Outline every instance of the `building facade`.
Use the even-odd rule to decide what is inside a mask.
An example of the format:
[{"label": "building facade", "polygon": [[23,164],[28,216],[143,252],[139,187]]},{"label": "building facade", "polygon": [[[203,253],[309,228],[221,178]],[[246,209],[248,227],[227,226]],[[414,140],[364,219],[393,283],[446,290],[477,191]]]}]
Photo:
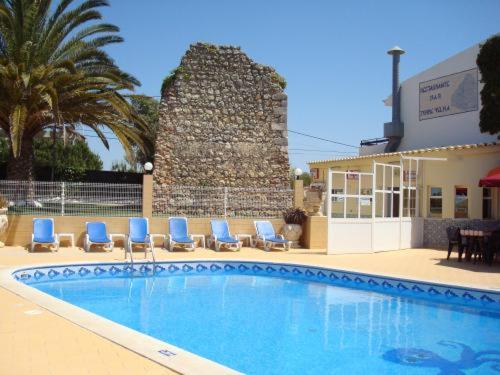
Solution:
[{"label": "building facade", "polygon": [[[500,147],[496,136],[481,133],[479,129],[480,96],[481,84],[476,59],[480,48],[478,44],[402,82],[397,91],[384,101],[389,105],[400,102],[396,122],[402,126],[397,133],[385,130],[384,138],[361,142],[359,156],[346,158],[314,161],[309,163],[314,182],[328,186],[328,176],[338,176],[330,171],[349,172],[341,182],[330,181],[331,190],[327,195],[331,201],[331,217],[348,219],[369,217],[378,218],[421,217],[421,245],[432,247],[447,246],[446,227],[453,225],[476,228],[493,228],[500,224],[500,192],[498,187],[481,187],[478,182],[493,169],[500,167]],[[397,174],[376,173],[377,164],[399,166],[391,169]],[[409,159],[418,160],[418,167],[408,168]],[[405,186],[414,186],[413,192],[405,192]],[[363,184],[363,178],[372,175],[373,179]],[[398,101],[393,100],[394,95],[399,95]],[[394,150],[388,151],[390,145]],[[356,173],[370,174],[365,176]]]}]

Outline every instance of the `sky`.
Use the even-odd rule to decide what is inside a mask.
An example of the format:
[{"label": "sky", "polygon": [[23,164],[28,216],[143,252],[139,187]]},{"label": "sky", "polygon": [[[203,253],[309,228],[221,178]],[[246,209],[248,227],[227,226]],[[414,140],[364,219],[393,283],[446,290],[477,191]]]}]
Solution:
[{"label": "sky", "polygon": [[[400,72],[402,81],[500,31],[500,0],[427,0],[411,1],[389,0],[352,0],[348,1],[318,0],[184,0],[180,1],[160,0],[109,0],[112,6],[103,10],[104,20],[118,25],[126,42],[107,48],[122,69],[136,76],[143,83],[136,92],[152,96],[159,96],[162,79],[178,65],[182,56],[191,44],[199,41],[227,45],[238,45],[253,61],[272,66],[287,80],[288,110],[288,129],[356,146],[362,139],[382,137],[384,122],[390,121],[391,111],[381,103],[391,92],[391,59],[385,52],[396,44],[406,51],[401,60]],[[356,153],[357,149],[317,140],[289,133],[290,165],[307,170],[307,161],[330,158]],[[111,140],[111,147],[108,152],[96,138],[87,138],[91,148],[102,156],[105,169],[109,169],[112,161],[123,159],[123,151],[117,140]]]}]

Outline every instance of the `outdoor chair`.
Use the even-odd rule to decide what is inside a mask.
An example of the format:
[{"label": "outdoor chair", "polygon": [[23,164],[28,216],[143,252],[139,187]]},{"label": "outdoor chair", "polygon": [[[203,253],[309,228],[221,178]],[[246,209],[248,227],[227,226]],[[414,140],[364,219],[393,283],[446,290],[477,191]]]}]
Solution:
[{"label": "outdoor chair", "polygon": [[188,234],[187,218],[183,217],[170,217],[168,220],[169,224],[168,247],[168,251],[173,251],[175,245],[181,245],[186,249],[191,251],[195,251],[195,244],[192,235]]},{"label": "outdoor chair", "polygon": [[143,246],[144,250],[144,255],[146,259],[147,255],[147,251],[151,252],[154,261],[155,261],[154,246],[152,237],[149,232],[149,223],[147,218],[139,217],[134,218],[129,218],[129,232],[127,238],[127,245],[125,250],[130,253],[130,256],[132,260],[133,248],[134,245],[138,245]]},{"label": "outdoor chair", "polygon": [[265,251],[268,251],[272,248],[279,248],[287,252],[290,248],[290,241],[284,239],[283,235],[276,235],[274,228],[270,221],[254,221],[255,226],[256,230],[257,236],[256,244],[262,243]]},{"label": "outdoor chair", "polygon": [[106,251],[112,251],[114,247],[114,243],[111,239],[107,232],[106,224],[103,222],[86,222],[86,233],[84,239],[84,251],[89,252],[92,245],[102,246]]},{"label": "outdoor chair", "polygon": [[454,246],[457,245],[458,257],[458,261],[460,262],[462,260],[463,248],[462,240],[460,232],[460,228],[452,226],[453,227],[448,227],[446,230],[448,241],[448,250],[447,259],[449,260],[452,251]]},{"label": "outdoor chair", "polygon": [[491,267],[495,258],[495,257],[499,258],[500,252],[500,230],[494,230],[489,237],[487,242],[484,247],[484,253],[483,258],[486,263]]},{"label": "outdoor chair", "polygon": [[34,218],[33,221],[33,228],[32,239],[30,249],[32,253],[34,250],[36,245],[44,245],[50,247],[51,245],[55,247],[55,251],[59,251],[59,240],[58,235],[54,233],[54,220],[51,218]]},{"label": "outdoor chair", "polygon": [[241,248],[241,244],[239,240],[230,234],[229,228],[228,224],[226,220],[211,220],[211,233],[210,242],[214,244],[214,250],[220,251],[221,245],[233,251],[239,251]]}]

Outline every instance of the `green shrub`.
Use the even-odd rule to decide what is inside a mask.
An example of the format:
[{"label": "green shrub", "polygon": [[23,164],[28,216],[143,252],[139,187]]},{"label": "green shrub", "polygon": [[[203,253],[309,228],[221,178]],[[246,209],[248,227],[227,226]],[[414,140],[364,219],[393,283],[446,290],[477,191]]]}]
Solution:
[{"label": "green shrub", "polygon": [[172,86],[176,78],[180,76],[182,74],[183,78],[188,80],[191,76],[191,74],[187,72],[185,68],[181,66],[179,66],[171,71],[169,75],[164,78],[161,89],[161,95],[168,89]]},{"label": "green shrub", "polygon": [[280,73],[275,72],[272,77],[272,82],[277,83],[284,91],[287,86],[287,82],[285,78],[279,74]]}]

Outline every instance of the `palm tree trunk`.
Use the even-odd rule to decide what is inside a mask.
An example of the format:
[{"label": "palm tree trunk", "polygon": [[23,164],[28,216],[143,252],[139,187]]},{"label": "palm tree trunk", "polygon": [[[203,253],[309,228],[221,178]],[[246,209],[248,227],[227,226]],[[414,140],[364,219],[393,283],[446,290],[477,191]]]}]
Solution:
[{"label": "palm tree trunk", "polygon": [[33,138],[23,138],[21,146],[21,155],[16,158],[10,153],[8,162],[7,167],[7,180],[34,181],[34,157]]}]

